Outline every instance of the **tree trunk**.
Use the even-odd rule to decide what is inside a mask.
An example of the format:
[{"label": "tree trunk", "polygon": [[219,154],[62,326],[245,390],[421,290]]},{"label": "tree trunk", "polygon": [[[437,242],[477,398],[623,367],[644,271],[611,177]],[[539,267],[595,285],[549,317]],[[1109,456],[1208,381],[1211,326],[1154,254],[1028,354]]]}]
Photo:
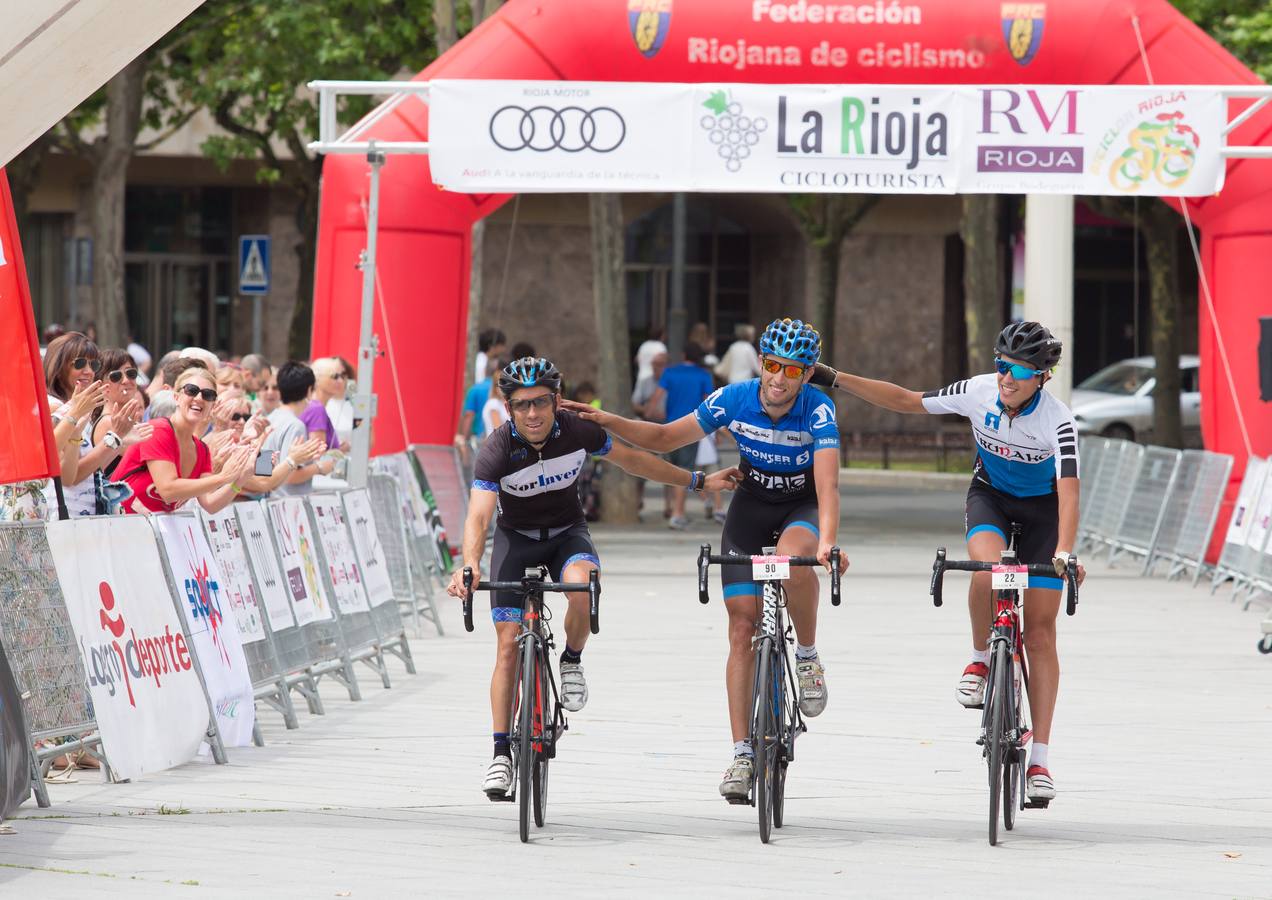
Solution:
[{"label": "tree trunk", "polygon": [[470,0],[472,12],[472,18],[474,27],[492,15],[502,4],[502,0]]},{"label": "tree trunk", "polygon": [[967,336],[968,372],[974,374],[991,371],[995,338],[1002,325],[1003,275],[1003,259],[999,228],[1002,200],[996,195],[969,194],[962,196],[962,217],[960,232],[964,246],[964,314]]},{"label": "tree trunk", "polygon": [[103,347],[123,347],[129,336],[124,293],[123,251],[124,237],[124,208],[127,171],[140,125],[144,77],[148,59],[143,55],[132,62],[107,83],[106,132],[94,141],[92,148],[93,171],[91,179],[93,244],[93,311],[99,345]]},{"label": "tree trunk", "polygon": [[8,178],[15,216],[20,235],[30,241],[29,198],[38,183],[43,165],[54,143],[52,129],[41,136],[4,167]]},{"label": "tree trunk", "polygon": [[[466,363],[463,382],[466,390],[473,384],[482,306],[485,218],[473,222],[471,233],[471,254],[468,323],[465,355]],[[510,230],[508,237],[509,242],[515,237],[515,231]]]},{"label": "tree trunk", "polygon": [[1183,446],[1180,401],[1181,377],[1179,366],[1181,343],[1178,325],[1178,242],[1179,216],[1161,200],[1146,203],[1142,219],[1150,287],[1151,349],[1156,362],[1156,385],[1154,390],[1153,442],[1160,446],[1179,448]]},{"label": "tree trunk", "polygon": [[298,197],[295,220],[300,237],[294,248],[299,267],[296,298],[289,334],[288,348],[291,359],[308,360],[311,347],[313,302],[319,201],[320,197],[320,164],[314,161],[305,160],[300,162],[302,174],[291,180],[291,185]]},{"label": "tree trunk", "polygon": [[[444,53],[457,42],[456,0],[435,0],[433,13],[435,29],[435,38],[438,56]],[[476,20],[476,7],[479,0],[474,0],[474,19]]]},{"label": "tree trunk", "polygon": [[822,360],[834,366],[836,299],[842,238],[838,239],[805,240],[805,263],[807,292],[806,305],[806,320],[819,330],[822,341]]},{"label": "tree trunk", "polygon": [[[599,394],[604,408],[621,416],[631,416],[630,392],[631,380],[628,340],[627,305],[623,287],[624,238],[621,199],[618,194],[589,194],[592,255],[593,295],[598,335]],[[607,466],[601,481],[601,521],[615,523],[633,523],[638,522],[637,481],[616,466]]]}]

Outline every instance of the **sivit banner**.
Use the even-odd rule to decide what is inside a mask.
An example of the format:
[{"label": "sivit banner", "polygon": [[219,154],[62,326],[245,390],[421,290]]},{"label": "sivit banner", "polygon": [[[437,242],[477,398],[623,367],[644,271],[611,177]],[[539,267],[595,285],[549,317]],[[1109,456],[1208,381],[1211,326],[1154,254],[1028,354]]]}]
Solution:
[{"label": "sivit banner", "polygon": [[145,516],[85,518],[48,523],[47,536],[70,621],[82,654],[94,712],[112,768],[119,779],[131,779],[193,760],[208,729],[208,707],[181,624],[168,593],[154,534]]},{"label": "sivit banner", "polygon": [[317,553],[309,522],[304,499],[298,496],[269,501],[268,510],[278,544],[279,554],[286,586],[289,592],[297,624],[303,626],[312,622],[332,620],[334,616],[319,573]]},{"label": "sivit banner", "polygon": [[376,607],[395,599],[368,492],[365,488],[344,491],[343,500],[368,600],[371,606]]},{"label": "sivit banner", "polygon": [[472,192],[667,191],[917,193],[1048,193],[1101,195],[1198,196],[1216,193],[1223,185],[1222,133],[1227,121],[1223,97],[1212,88],[1127,86],[781,85],[435,80],[430,93],[430,163],[433,180],[447,190]]},{"label": "sivit banner", "polygon": [[276,633],[297,624],[292,608],[292,600],[286,588],[269,533],[269,520],[263,502],[241,502],[230,505],[237,517],[244,550],[254,569],[263,604],[267,612],[271,630]]},{"label": "sivit banner", "polygon": [[242,644],[248,644],[265,639],[264,627],[238,523],[231,506],[217,513],[208,513],[200,508],[199,513],[203,520],[208,541],[222,577],[222,592],[233,614]]},{"label": "sivit banner", "polygon": [[345,512],[338,496],[333,494],[312,494],[307,500],[313,511],[319,536],[339,611],[344,615],[369,612],[370,608],[362,582],[362,576],[354,546],[350,538]]},{"label": "sivit banner", "polygon": [[175,587],[184,602],[178,602],[186,623],[193,649],[198,659],[223,743],[228,747],[250,746],[254,721],[254,693],[239,634],[232,620],[225,618],[229,605],[225,582],[200,525],[192,515],[151,516],[168,561]]}]

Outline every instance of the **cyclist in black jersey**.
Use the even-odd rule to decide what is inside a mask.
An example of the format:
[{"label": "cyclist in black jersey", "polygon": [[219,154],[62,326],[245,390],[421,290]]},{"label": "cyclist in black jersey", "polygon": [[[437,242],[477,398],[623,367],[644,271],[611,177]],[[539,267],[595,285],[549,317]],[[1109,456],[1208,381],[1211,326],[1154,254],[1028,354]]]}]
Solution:
[{"label": "cyclist in black jersey", "polygon": [[[720,428],[727,428],[738,444],[745,480],[728,508],[721,539],[722,552],[749,556],[773,545],[781,555],[816,556],[828,569],[839,522],[839,437],[833,401],[809,384],[822,349],[818,331],[799,320],[783,319],[772,321],[760,339],[763,372],[759,378],[726,386],[709,395],[695,411],[665,425],[625,419],[608,412],[567,404],[570,409],[640,446],[663,452],[689,445]],[[721,795],[732,802],[748,797],[754,773],[754,750],[748,741],[754,673],[753,643],[761,593],[749,566],[729,566],[722,569],[723,594],[729,619],[729,652],[726,681],[734,754],[719,788]],[[820,715],[829,700],[825,672],[815,645],[819,583],[812,568],[792,569],[787,586],[789,615],[796,633],[796,669],[801,713],[809,717]]]},{"label": "cyclist in black jersey", "polygon": [[[486,438],[476,461],[463,542],[463,563],[453,574],[447,593],[463,597],[462,568],[472,568],[474,583],[481,580],[481,562],[492,517],[498,512],[490,564],[494,581],[519,581],[526,568],[545,565],[555,581],[583,583],[600,563],[587,526],[577,487],[579,473],[591,455],[599,456],[636,476],[699,491],[731,489],[743,478],[738,468],[726,469],[707,475],[678,468],[656,456],[613,441],[601,426],[558,408],[561,374],[547,359],[526,357],[506,365],[498,379],[511,419]],[[512,784],[512,766],[508,735],[522,597],[510,591],[490,594],[498,648],[490,689],[495,754],[483,781],[483,791],[494,800],[503,798]],[[589,697],[580,658],[590,631],[587,593],[567,594],[569,606],[565,619],[565,648],[560,661],[561,704],[568,711],[580,711]]]}]

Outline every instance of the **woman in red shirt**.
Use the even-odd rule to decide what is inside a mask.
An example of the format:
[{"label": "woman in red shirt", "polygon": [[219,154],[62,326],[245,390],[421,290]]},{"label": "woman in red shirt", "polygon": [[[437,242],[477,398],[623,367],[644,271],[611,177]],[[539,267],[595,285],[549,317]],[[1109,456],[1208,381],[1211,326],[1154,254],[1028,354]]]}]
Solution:
[{"label": "woman in red shirt", "polygon": [[239,483],[253,474],[257,449],[251,445],[234,446],[219,473],[214,474],[210,450],[198,436],[206,432],[213,405],[217,398],[216,383],[210,371],[196,367],[184,371],[173,386],[178,408],[170,418],[153,420],[153,432],[148,439],[129,448],[119,464],[120,479],[132,489],[134,495],[121,505],[126,513],[171,512],[193,497],[209,512],[216,512],[227,506],[241,490]]}]

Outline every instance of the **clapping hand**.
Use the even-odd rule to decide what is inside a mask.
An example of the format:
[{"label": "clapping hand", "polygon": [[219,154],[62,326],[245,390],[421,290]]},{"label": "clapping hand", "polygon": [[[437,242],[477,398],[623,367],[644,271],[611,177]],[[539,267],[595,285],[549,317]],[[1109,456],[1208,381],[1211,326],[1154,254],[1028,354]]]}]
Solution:
[{"label": "clapping hand", "polygon": [[121,438],[127,436],[132,430],[142,415],[143,410],[140,398],[134,397],[112,414],[111,419],[112,430]]},{"label": "clapping hand", "polygon": [[71,399],[63,408],[66,414],[82,422],[88,414],[103,403],[104,395],[104,383],[100,381],[95,381],[85,387],[76,386]]},{"label": "clapping hand", "polygon": [[299,465],[304,465],[319,458],[326,451],[326,442],[324,437],[319,436],[310,438],[304,441],[293,444],[289,451],[289,455],[293,461]]}]

